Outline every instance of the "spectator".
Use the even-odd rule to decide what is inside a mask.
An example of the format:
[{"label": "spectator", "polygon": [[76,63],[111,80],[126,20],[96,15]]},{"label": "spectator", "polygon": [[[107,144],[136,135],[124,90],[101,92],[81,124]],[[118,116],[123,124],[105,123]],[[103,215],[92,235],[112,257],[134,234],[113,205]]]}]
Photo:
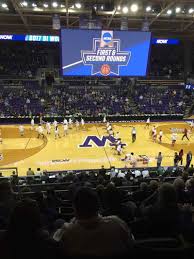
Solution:
[{"label": "spectator", "polygon": [[161,164],[163,157],[161,152],[160,151],[157,157],[156,156],[157,162],[157,168],[161,167]]},{"label": "spectator", "polygon": [[75,211],[76,217],[69,223],[64,224],[62,228],[55,233],[54,238],[56,240],[62,240],[64,244],[64,248],[67,249],[68,255],[87,255],[92,256],[107,255],[105,256],[113,255],[117,255],[126,254],[132,242],[131,234],[126,224],[116,216],[102,217],[98,214],[99,207],[98,200],[96,193],[90,189],[86,188],[82,188],[78,190],[75,196],[73,204]]},{"label": "spectator", "polygon": [[192,153],[190,150],[187,154],[186,159],[186,169],[188,169],[192,160]]},{"label": "spectator", "polygon": [[[11,216],[8,230],[5,234],[4,238],[1,242],[1,254],[2,258],[26,258],[26,256],[29,258],[52,258],[59,257],[60,253],[59,251],[58,244],[56,243],[48,237],[48,233],[41,229],[40,212],[37,205],[35,201],[31,200],[25,200],[17,203],[17,204]],[[22,249],[20,248],[22,244]]]},{"label": "spectator", "polygon": [[16,200],[16,195],[14,194],[12,189],[10,183],[5,180],[4,180],[0,182],[0,219],[0,228],[6,228],[8,224],[9,218],[15,206]]},{"label": "spectator", "polygon": [[175,152],[174,159],[174,165],[175,167],[178,166],[179,158],[179,156],[177,152]]},{"label": "spectator", "polygon": [[158,197],[157,202],[146,210],[144,210],[145,215],[147,220],[146,219],[148,230],[148,232],[150,236],[166,237],[173,237],[177,236],[180,232],[179,223],[180,212],[177,206],[177,202],[175,189],[172,185],[168,183],[164,183],[159,189],[158,192]]},{"label": "spectator", "polygon": [[26,176],[33,176],[34,175],[34,171],[30,168],[29,168],[26,174],[28,175]]},{"label": "spectator", "polygon": [[181,162],[181,166],[183,162],[183,157],[184,153],[182,148],[179,153],[179,161]]},{"label": "spectator", "polygon": [[186,204],[187,200],[185,190],[185,185],[184,181],[180,178],[176,178],[173,183],[173,185],[175,189],[177,198],[177,202],[180,203],[184,204],[185,202]]}]

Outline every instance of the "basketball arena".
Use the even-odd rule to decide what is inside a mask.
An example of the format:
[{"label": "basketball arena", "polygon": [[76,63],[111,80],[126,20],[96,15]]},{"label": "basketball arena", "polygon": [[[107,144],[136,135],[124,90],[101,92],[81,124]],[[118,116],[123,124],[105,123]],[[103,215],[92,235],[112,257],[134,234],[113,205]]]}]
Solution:
[{"label": "basketball arena", "polygon": [[179,258],[192,258],[194,251],[194,101],[194,1],[188,0],[173,1],[169,0],[146,1],[140,0],[43,0],[0,0],[0,245],[1,257],[6,259],[25,258],[65,258],[69,256],[116,256],[162,258],[169,256]]}]

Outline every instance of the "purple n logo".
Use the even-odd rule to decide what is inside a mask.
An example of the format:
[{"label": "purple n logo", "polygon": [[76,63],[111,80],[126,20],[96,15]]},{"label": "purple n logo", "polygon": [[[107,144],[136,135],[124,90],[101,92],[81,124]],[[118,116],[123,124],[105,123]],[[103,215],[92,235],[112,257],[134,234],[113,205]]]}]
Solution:
[{"label": "purple n logo", "polygon": [[[84,142],[82,142],[84,143],[78,146],[81,147],[93,147],[95,145],[98,147],[105,147],[108,140],[109,143],[110,141],[110,146],[114,146],[113,145],[115,142],[115,138],[111,136],[102,136],[101,138],[96,136],[87,136]],[[127,144],[121,144],[124,146]]]}]

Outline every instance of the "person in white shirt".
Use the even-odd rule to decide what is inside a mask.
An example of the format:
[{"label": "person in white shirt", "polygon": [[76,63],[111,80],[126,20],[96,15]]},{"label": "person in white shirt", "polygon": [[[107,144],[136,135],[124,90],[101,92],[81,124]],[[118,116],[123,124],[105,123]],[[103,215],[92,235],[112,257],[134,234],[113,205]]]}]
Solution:
[{"label": "person in white shirt", "polygon": [[44,130],[42,125],[39,125],[38,128],[38,137],[37,138],[41,137],[44,138]]},{"label": "person in white shirt", "polygon": [[54,127],[55,129],[56,127],[58,124],[58,123],[55,119],[53,123]]},{"label": "person in white shirt", "polygon": [[65,137],[68,133],[68,123],[64,123],[63,127],[64,131],[64,135]]},{"label": "person in white shirt", "polygon": [[68,122],[66,118],[64,118],[63,124],[68,124]]},{"label": "person in white shirt", "polygon": [[149,128],[150,123],[150,119],[149,116],[146,122],[146,128]]},{"label": "person in white shirt", "polygon": [[156,127],[153,132],[153,142],[156,142],[157,136],[157,132]]},{"label": "person in white shirt", "polygon": [[78,132],[80,124],[78,120],[77,119],[75,123],[76,125],[76,129]]},{"label": "person in white shirt", "polygon": [[107,132],[108,134],[111,129],[112,131],[112,127],[110,123],[109,126],[107,128]]},{"label": "person in white shirt", "polygon": [[152,137],[153,137],[156,127],[154,125],[152,128]]},{"label": "person in white shirt", "polygon": [[172,133],[171,140],[172,140],[172,144],[171,144],[173,148],[175,144],[177,139],[177,133]]},{"label": "person in white shirt", "polygon": [[20,136],[24,136],[24,127],[25,126],[21,125],[20,124],[19,129]]},{"label": "person in white shirt", "polygon": [[134,169],[137,165],[137,160],[134,154],[135,153],[131,153],[131,157],[130,161],[131,159],[131,164]]},{"label": "person in white shirt", "polygon": [[34,118],[32,118],[31,121],[31,130],[35,129],[34,128],[35,122],[34,123]]},{"label": "person in white shirt", "polygon": [[132,138],[132,142],[133,144],[136,140],[136,129],[137,128],[133,127],[131,132]]},{"label": "person in white shirt", "polygon": [[51,123],[49,122],[46,123],[46,128],[47,134],[49,134],[50,136],[51,132]]},{"label": "person in white shirt", "polygon": [[69,118],[69,128],[72,129],[72,126],[73,122],[71,118]]},{"label": "person in white shirt", "polygon": [[83,118],[81,118],[81,125],[84,130],[85,128],[85,122]]},{"label": "person in white shirt", "polygon": [[60,138],[59,131],[59,129],[57,125],[55,128],[55,133],[54,131],[55,135],[55,139]]},{"label": "person in white shirt", "polygon": [[106,114],[103,118],[103,123],[106,123]]},{"label": "person in white shirt", "polygon": [[122,151],[122,145],[120,143],[117,147],[117,154],[120,155],[121,155]]},{"label": "person in white shirt", "polygon": [[159,142],[162,143],[163,131],[161,129],[159,132]]},{"label": "person in white shirt", "polygon": [[115,136],[115,140],[118,140],[119,138],[119,132],[116,132]]}]

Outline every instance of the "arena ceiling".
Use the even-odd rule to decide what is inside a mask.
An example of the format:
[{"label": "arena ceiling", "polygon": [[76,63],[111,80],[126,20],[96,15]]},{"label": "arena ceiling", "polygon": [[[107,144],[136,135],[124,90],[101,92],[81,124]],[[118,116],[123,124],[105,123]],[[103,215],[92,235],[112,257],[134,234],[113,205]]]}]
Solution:
[{"label": "arena ceiling", "polygon": [[144,23],[147,22],[151,31],[153,32],[155,36],[174,36],[179,37],[194,38],[194,0],[182,0],[178,1],[170,0],[152,0],[148,1],[142,0],[135,0],[131,1],[121,0],[82,0],[78,1],[74,0],[20,0],[0,0],[0,33],[14,33],[47,34],[58,34],[59,32],[52,29],[52,18],[54,14],[58,14],[60,16],[61,26],[69,28],[79,28],[80,15],[84,14],[90,16],[95,15],[100,17],[104,29],[120,29],[122,17],[127,17],[128,23],[128,28],[131,30],[141,30]]}]

